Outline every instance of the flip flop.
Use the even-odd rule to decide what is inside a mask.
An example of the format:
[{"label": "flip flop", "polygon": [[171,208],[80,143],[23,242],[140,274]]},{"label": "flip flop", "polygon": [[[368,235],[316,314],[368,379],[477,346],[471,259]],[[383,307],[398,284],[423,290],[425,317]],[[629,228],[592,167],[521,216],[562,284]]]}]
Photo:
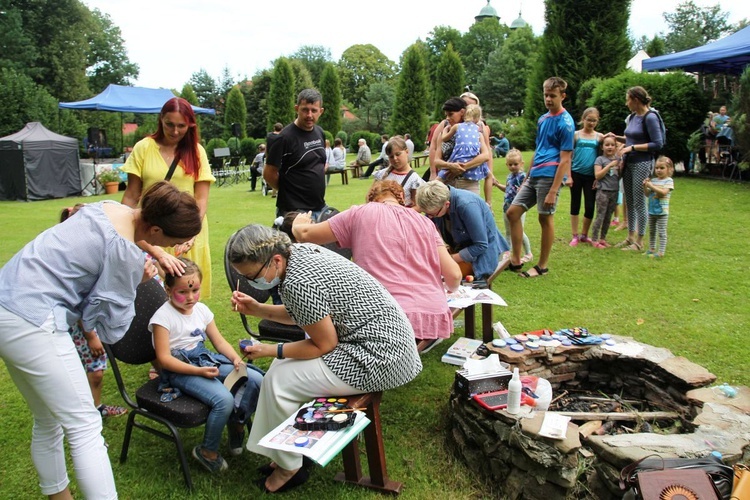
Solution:
[{"label": "flip flop", "polygon": [[309,479],[309,472],[306,468],[302,467],[284,484],[280,488],[275,491],[270,491],[265,485],[267,477],[262,478],[256,481],[256,485],[265,493],[273,494],[286,492],[303,484]]},{"label": "flip flop", "polygon": [[519,273],[520,278],[521,277],[528,278],[533,278],[542,276],[548,273],[550,269],[546,268],[541,268],[540,266],[536,265],[531,268],[535,270],[537,274],[531,274],[527,271],[526,271]]}]

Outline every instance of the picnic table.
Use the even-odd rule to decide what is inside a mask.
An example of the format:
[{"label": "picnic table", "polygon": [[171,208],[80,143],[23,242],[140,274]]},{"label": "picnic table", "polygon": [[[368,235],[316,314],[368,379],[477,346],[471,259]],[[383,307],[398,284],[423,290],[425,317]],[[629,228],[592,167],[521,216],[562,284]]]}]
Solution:
[{"label": "picnic table", "polygon": [[424,153],[420,153],[418,154],[414,154],[410,160],[410,164],[413,169],[416,169],[426,165],[429,155]]}]

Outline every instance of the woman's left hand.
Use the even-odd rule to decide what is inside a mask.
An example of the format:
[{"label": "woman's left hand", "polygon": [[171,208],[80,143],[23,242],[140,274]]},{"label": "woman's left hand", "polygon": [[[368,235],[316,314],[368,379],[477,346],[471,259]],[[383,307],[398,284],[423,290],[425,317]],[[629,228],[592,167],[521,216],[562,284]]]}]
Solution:
[{"label": "woman's left hand", "polygon": [[188,252],[193,246],[195,241],[195,237],[194,237],[184,243],[180,244],[174,246],[174,251],[176,256],[179,256],[183,254]]}]

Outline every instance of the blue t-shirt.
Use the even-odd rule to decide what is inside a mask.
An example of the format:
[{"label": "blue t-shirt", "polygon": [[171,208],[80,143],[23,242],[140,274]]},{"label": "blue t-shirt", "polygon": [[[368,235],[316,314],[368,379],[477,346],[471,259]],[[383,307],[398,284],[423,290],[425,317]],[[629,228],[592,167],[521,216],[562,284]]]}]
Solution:
[{"label": "blue t-shirt", "polygon": [[580,137],[576,140],[572,158],[572,163],[571,170],[580,174],[588,176],[594,176],[594,165],[596,160],[599,147],[599,134],[595,133],[594,139]]},{"label": "blue t-shirt", "polygon": [[549,112],[541,116],[538,122],[538,130],[533,164],[530,170],[529,177],[554,177],[560,161],[560,151],[573,151],[573,142],[575,130],[575,125],[571,115],[562,107],[559,113],[553,115]]}]

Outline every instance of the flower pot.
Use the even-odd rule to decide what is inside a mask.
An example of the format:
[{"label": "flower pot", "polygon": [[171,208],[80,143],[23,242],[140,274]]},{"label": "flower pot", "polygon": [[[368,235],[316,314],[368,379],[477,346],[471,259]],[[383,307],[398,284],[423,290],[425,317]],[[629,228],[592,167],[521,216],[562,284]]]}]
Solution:
[{"label": "flower pot", "polygon": [[119,182],[108,182],[104,184],[104,186],[106,194],[114,194],[118,192],[119,184]]}]

